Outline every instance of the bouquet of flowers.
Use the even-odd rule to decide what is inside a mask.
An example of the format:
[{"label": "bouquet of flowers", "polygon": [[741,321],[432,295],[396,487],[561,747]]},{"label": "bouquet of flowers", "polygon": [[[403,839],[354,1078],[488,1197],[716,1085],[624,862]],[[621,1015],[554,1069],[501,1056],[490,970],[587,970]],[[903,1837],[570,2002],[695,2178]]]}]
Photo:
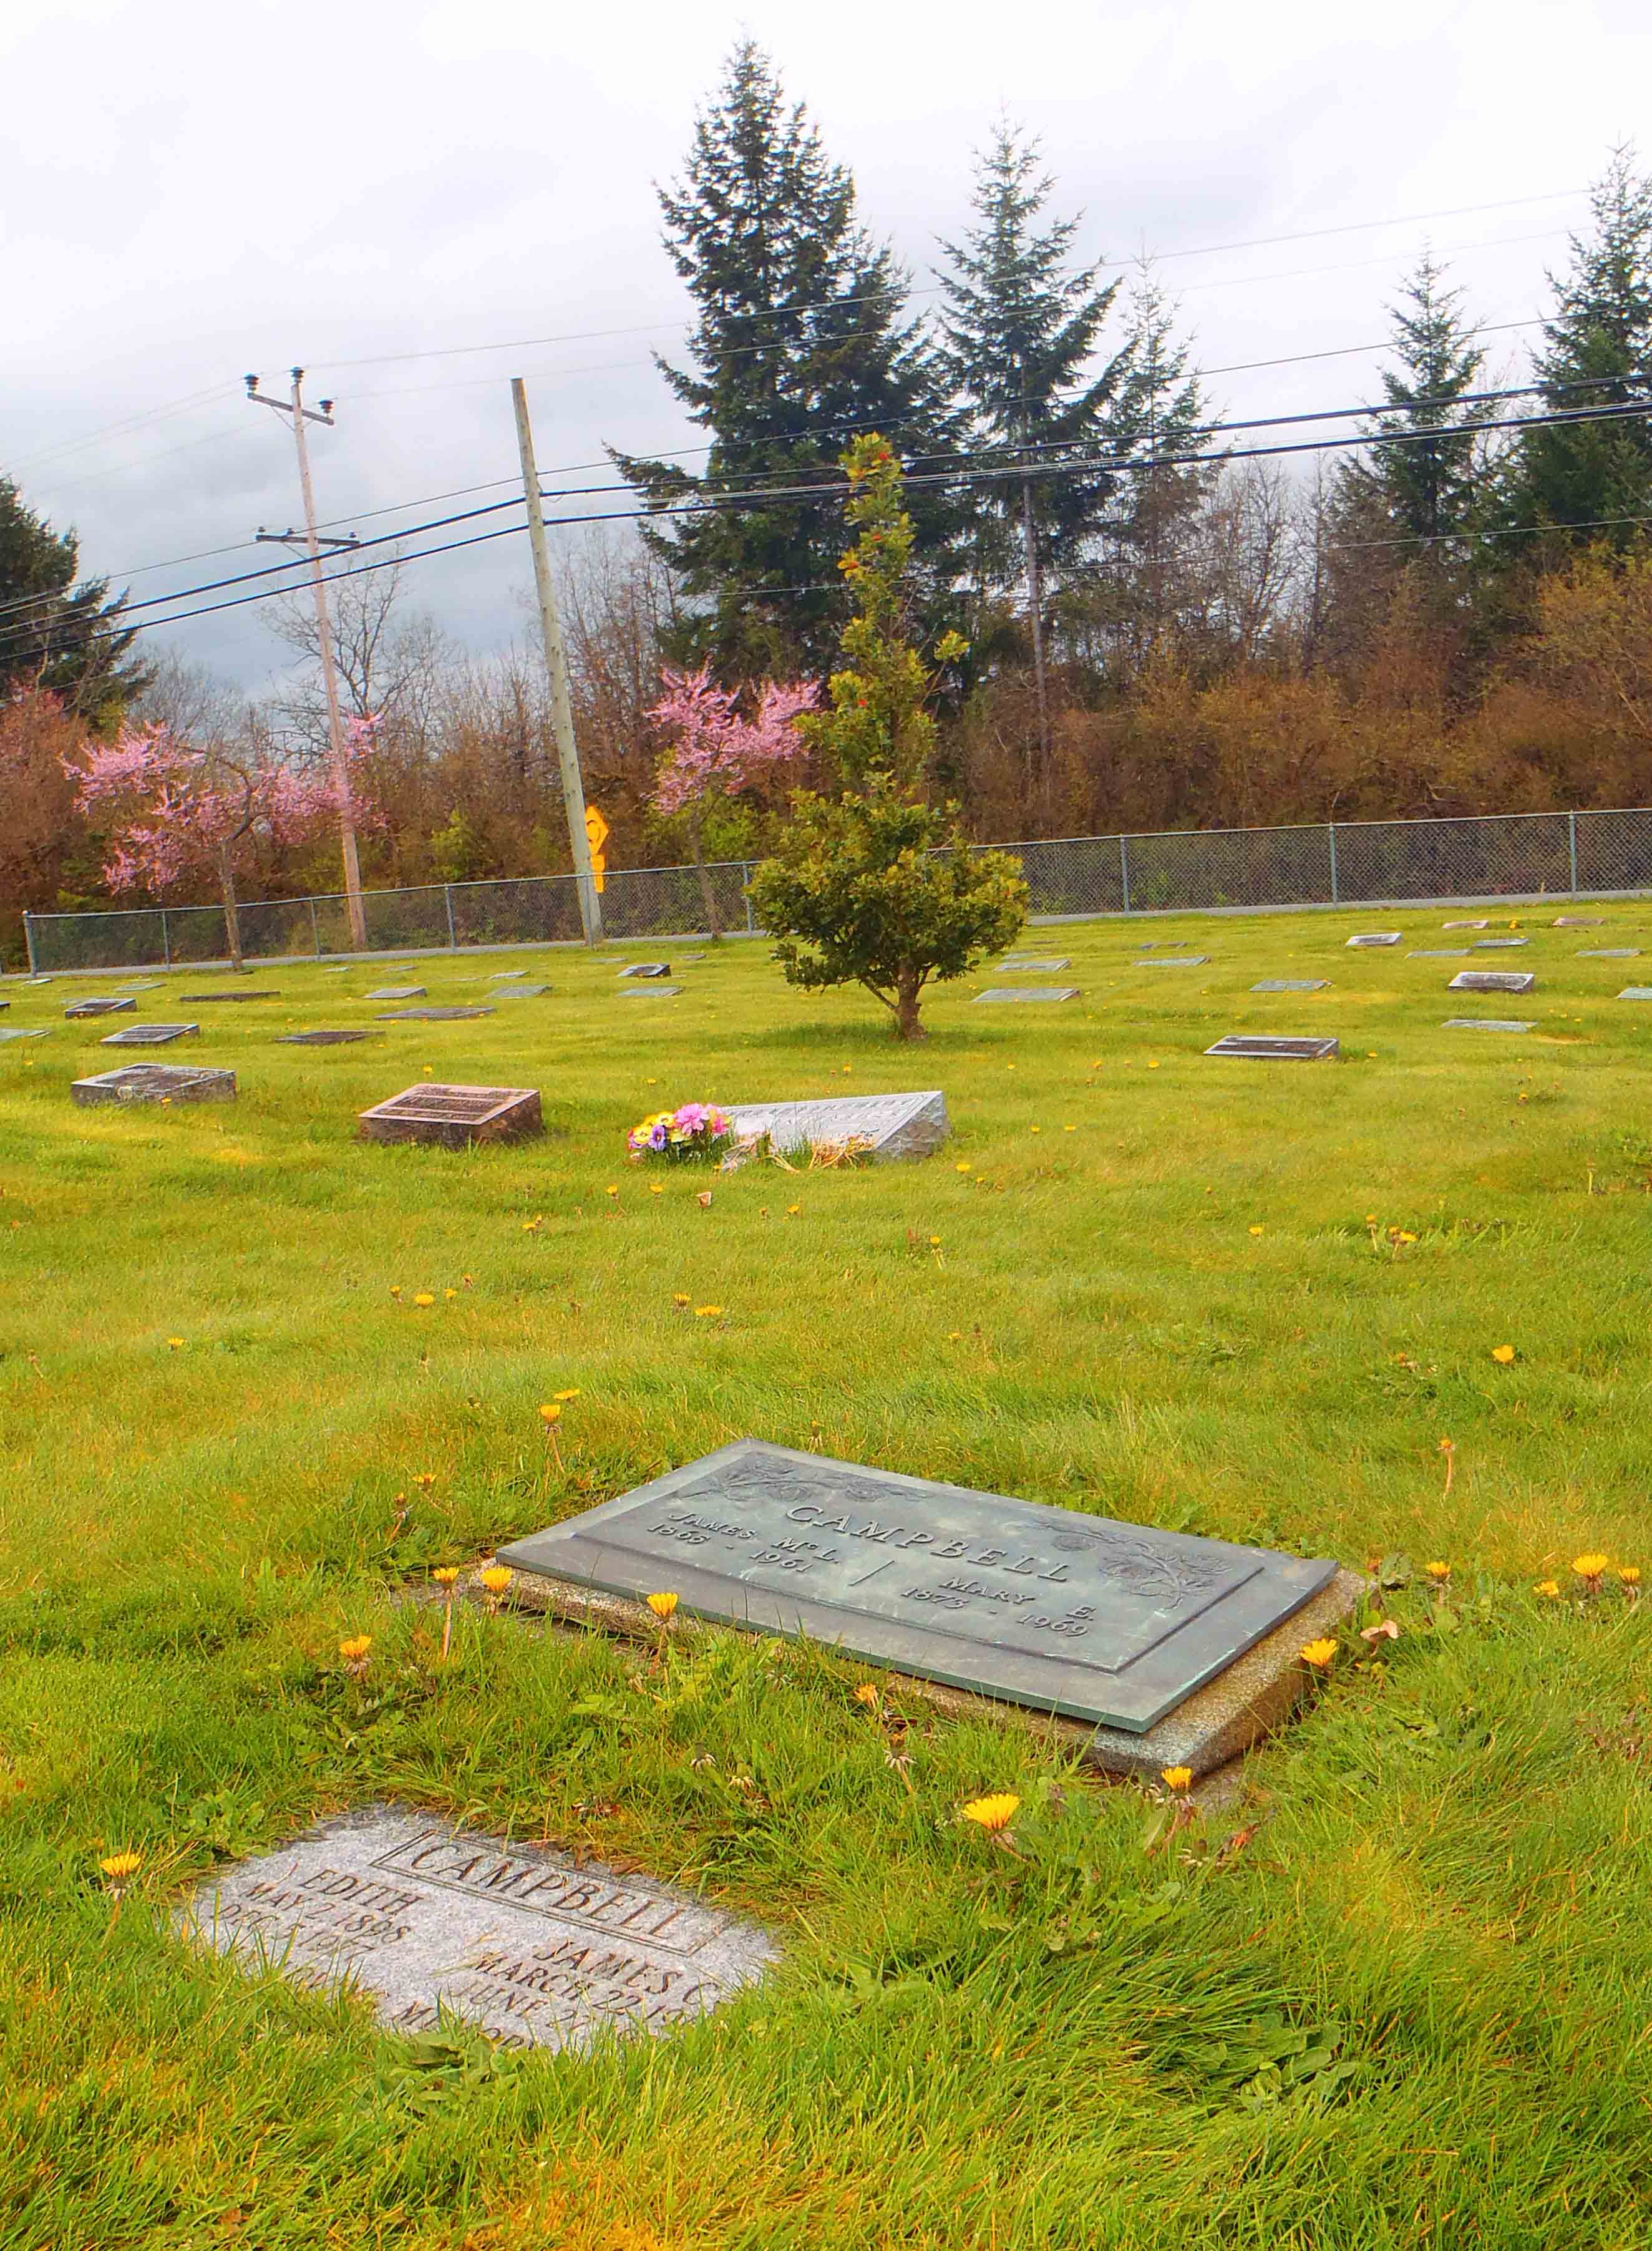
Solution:
[{"label": "bouquet of flowers", "polygon": [[655,1155],[679,1161],[716,1155],[732,1132],[732,1122],[724,1112],[711,1105],[690,1102],[674,1111],[666,1110],[646,1118],[629,1131],[626,1146],[634,1162]]}]

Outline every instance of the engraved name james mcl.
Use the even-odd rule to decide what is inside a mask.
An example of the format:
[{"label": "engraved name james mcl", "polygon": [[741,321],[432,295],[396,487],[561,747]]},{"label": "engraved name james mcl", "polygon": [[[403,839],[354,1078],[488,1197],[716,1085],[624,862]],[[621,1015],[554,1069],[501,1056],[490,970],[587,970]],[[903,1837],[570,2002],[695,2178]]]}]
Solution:
[{"label": "engraved name james mcl", "polygon": [[513,1845],[380,1805],[323,1824],[281,1852],[229,1872],[198,1893],[184,1912],[183,1927],[219,1950],[272,1964],[304,1986],[322,1991],[347,1983],[374,1998],[382,2021],[405,2033],[435,2029],[446,2017],[462,2020],[515,2046],[581,2047],[601,2027],[654,2033],[705,2013],[762,1972],[776,1957],[765,1934],[688,1894],[591,1864],[580,1867],[554,1848]]},{"label": "engraved name james mcl", "polygon": [[519,1569],[634,1597],[664,1587],[677,1591],[685,1610],[722,1622],[813,1638],[942,1682],[1141,1733],[1308,1601],[1334,1574],[1336,1565],[1148,1529],[1099,1517],[826,1459],[746,1439],[501,1552],[501,1560]]}]

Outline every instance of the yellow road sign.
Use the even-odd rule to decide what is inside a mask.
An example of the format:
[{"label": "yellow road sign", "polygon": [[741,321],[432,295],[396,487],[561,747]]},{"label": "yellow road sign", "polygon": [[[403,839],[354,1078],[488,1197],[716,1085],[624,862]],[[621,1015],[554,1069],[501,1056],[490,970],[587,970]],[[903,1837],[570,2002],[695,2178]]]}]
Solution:
[{"label": "yellow road sign", "polygon": [[586,807],[585,826],[595,890],[600,894],[605,889],[605,862],[602,848],[610,833],[608,825],[598,809],[593,806]]}]

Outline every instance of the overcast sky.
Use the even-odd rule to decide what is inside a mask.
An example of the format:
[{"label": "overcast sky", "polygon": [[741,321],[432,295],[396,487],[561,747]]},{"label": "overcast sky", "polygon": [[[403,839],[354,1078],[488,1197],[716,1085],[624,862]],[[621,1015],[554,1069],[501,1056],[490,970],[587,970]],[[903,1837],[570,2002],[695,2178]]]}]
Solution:
[{"label": "overcast sky", "polygon": [[[513,475],[515,458],[507,377],[528,375],[545,482],[603,485],[602,442],[645,452],[694,443],[647,357],[678,340],[686,301],[660,247],[653,183],[674,172],[733,40],[757,36],[858,181],[862,214],[930,288],[934,235],[958,229],[969,196],[970,156],[1001,106],[1038,134],[1089,256],[1161,258],[1218,404],[1242,414],[1312,411],[1370,398],[1387,299],[1427,239],[1485,322],[1530,322],[1613,142],[1636,135],[1651,161],[1652,9],[1641,0],[1401,0],[1359,12],[1298,1],[1048,0],[1039,9],[978,0],[752,0],[737,12],[710,0],[572,8],[526,0],[350,0],[301,12],[182,0],[6,0],[0,31],[7,128],[0,145],[0,294],[6,334],[0,462],[35,506],[81,535],[83,564],[146,597],[272,559],[241,543],[299,512],[292,447],[282,421],[244,399],[244,371],[280,388],[295,360],[338,402],[338,426],[313,446],[320,513],[365,535],[491,498],[432,499]],[[472,647],[495,646],[522,631],[526,544],[514,537],[417,566],[409,595]],[[233,610],[153,635],[256,688],[287,660],[255,609]],[[1497,370],[1524,370],[1530,327],[1487,337]]]}]

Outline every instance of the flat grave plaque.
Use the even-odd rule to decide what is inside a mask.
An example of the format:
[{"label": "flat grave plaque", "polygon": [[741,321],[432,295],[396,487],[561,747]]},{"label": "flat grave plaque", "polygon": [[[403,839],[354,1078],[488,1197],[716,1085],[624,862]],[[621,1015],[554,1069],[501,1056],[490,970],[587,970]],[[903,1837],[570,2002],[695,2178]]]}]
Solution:
[{"label": "flat grave plaque", "polygon": [[1617,996],[1620,1000],[1635,1001],[1652,1000],[1652,987],[1631,986],[1621,990]]},{"label": "flat grave plaque", "polygon": [[143,1024],[122,1029],[114,1034],[104,1036],[100,1044],[123,1046],[151,1046],[167,1044],[179,1039],[199,1035],[199,1024]]},{"label": "flat grave plaque", "polygon": [[664,979],[671,975],[671,965],[667,962],[645,962],[627,966],[617,973],[621,979]]},{"label": "flat grave plaque", "polygon": [[1204,1052],[1206,1056],[1264,1060],[1270,1059],[1319,1060],[1338,1058],[1340,1043],[1335,1037],[1260,1035],[1234,1034],[1224,1036]]},{"label": "flat grave plaque", "polygon": [[543,1132],[538,1091],[425,1082],[360,1113],[358,1123],[362,1138],[380,1142],[421,1142],[457,1149],[476,1141],[512,1140]]},{"label": "flat grave plaque", "polygon": [[72,1083],[72,1099],[81,1107],[139,1102],[192,1103],[212,1100],[234,1100],[238,1095],[235,1072],[225,1070],[136,1063]]},{"label": "flat grave plaque", "polygon": [[68,1006],[64,1012],[66,1020],[88,1019],[117,1013],[135,1012],[137,1005],[135,998],[118,996],[101,996],[86,999]]},{"label": "flat grave plaque", "polygon": [[1637,948],[1598,948],[1579,950],[1576,959],[1618,959],[1639,958],[1641,950]]},{"label": "flat grave plaque", "polygon": [[1467,970],[1459,973],[1450,980],[1447,989],[1452,991],[1523,994],[1534,989],[1537,980],[1534,973],[1524,973]]},{"label": "flat grave plaque", "polygon": [[161,980],[128,980],[123,981],[120,988],[122,994],[137,994],[151,990],[160,989]]},{"label": "flat grave plaque", "polygon": [[543,997],[553,990],[549,983],[523,983],[506,985],[494,997],[501,1001]]},{"label": "flat grave plaque", "polygon": [[1153,960],[1137,960],[1130,965],[1135,967],[1150,968],[1171,966],[1207,966],[1211,957],[1182,953],[1173,958],[1164,956]]},{"label": "flat grave plaque", "polygon": [[674,983],[635,986],[618,997],[622,1000],[676,997],[683,989]]},{"label": "flat grave plaque", "polygon": [[1489,918],[1481,919],[1446,921],[1441,926],[1445,931],[1484,930],[1490,927]]},{"label": "flat grave plaque", "polygon": [[459,2018],[505,2046],[578,2051],[601,2030],[656,2034],[706,2014],[762,1976],[779,1957],[769,1935],[686,1891],[543,1846],[509,1841],[384,1804],[322,1822],[283,1848],[227,1869],[197,1888],[178,1915],[183,1934],[253,1969],[275,1968],[311,1991],[333,1991],[347,1982],[372,1999],[378,2019],[391,2033],[418,2035]]},{"label": "flat grave plaque", "polygon": [[487,1016],[495,1012],[491,1006],[415,1007],[385,1013],[378,1016],[377,1022],[440,1022],[467,1020]]},{"label": "flat grave plaque", "polygon": [[1429,959],[1449,958],[1466,958],[1473,950],[1466,945],[1450,948],[1429,949],[1414,949],[1408,952],[1406,958],[1409,959]]},{"label": "flat grave plaque", "polygon": [[338,975],[351,973],[356,965],[350,963],[333,963],[323,966],[321,973]]},{"label": "flat grave plaque", "polygon": [[1311,992],[1327,988],[1329,980],[1262,980],[1248,989],[1254,994],[1276,994]]},{"label": "flat grave plaque", "polygon": [[0,1011],[9,1011],[10,1005],[10,999],[0,1000]]},{"label": "flat grave plaque", "polygon": [[218,990],[205,993],[181,994],[178,997],[184,1005],[196,1005],[210,1003],[236,1003],[269,1000],[280,997],[280,988],[249,988],[242,990]]},{"label": "flat grave plaque", "polygon": [[1068,1001],[1081,996],[1079,988],[1050,987],[994,987],[984,991],[975,996],[976,1003],[1004,1004],[1043,1003]]},{"label": "flat grave plaque", "polygon": [[1443,1029],[1468,1029],[1484,1031],[1511,1033],[1526,1033],[1534,1028],[1529,1021],[1454,1018],[1446,1021]]},{"label": "flat grave plaque", "polygon": [[1473,950],[1503,950],[1524,947],[1530,942],[1525,937],[1515,936],[1505,936],[1476,940]]},{"label": "flat grave plaque", "polygon": [[48,1035],[45,1029],[0,1029],[0,1042],[41,1038]]},{"label": "flat grave plaque", "polygon": [[1141,1735],[1331,1583],[1337,1566],[1179,1534],[809,1455],[744,1438],[577,1517],[501,1549],[499,1560],[518,1570],[633,1598],[675,1590],[685,1610],[720,1623],[815,1639],[952,1687]]},{"label": "flat grave plaque", "polygon": [[528,973],[521,967],[497,973],[492,973],[487,981],[492,982],[502,982],[524,978]]},{"label": "flat grave plaque", "polygon": [[1393,946],[1401,943],[1403,933],[1398,932],[1356,934],[1344,942],[1347,949],[1364,949]]},{"label": "flat grave plaque", "polygon": [[1005,957],[995,966],[1002,972],[1012,973],[1058,973],[1071,966],[1070,957],[1049,959],[1027,956]]},{"label": "flat grave plaque", "polygon": [[53,981],[52,975],[43,973],[26,977],[22,980],[24,984],[33,987],[47,985]]},{"label": "flat grave plaque", "polygon": [[932,1154],[950,1135],[950,1127],[943,1091],[937,1090],[919,1092],[736,1105],[729,1111],[737,1144],[752,1142],[766,1132],[779,1153],[859,1139],[870,1144],[866,1153],[873,1162],[918,1160]]},{"label": "flat grave plaque", "polygon": [[1562,915],[1555,918],[1552,927],[1560,928],[1590,928],[1605,926],[1605,918],[1585,917]]},{"label": "flat grave plaque", "polygon": [[322,1029],[280,1035],[276,1043],[304,1045],[308,1047],[330,1046],[358,1042],[375,1035],[366,1028],[349,1029]]},{"label": "flat grave plaque", "polygon": [[365,997],[371,1001],[411,1001],[426,997],[426,988],[421,986],[409,986],[382,987],[370,991]]}]

